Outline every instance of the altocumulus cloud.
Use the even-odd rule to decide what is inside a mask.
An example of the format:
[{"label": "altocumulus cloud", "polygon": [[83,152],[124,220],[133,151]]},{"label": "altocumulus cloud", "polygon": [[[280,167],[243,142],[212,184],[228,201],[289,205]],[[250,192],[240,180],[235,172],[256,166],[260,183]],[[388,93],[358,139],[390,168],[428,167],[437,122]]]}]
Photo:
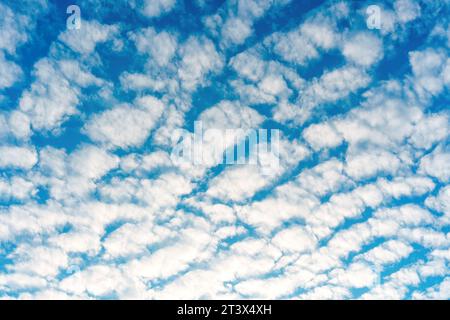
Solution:
[{"label": "altocumulus cloud", "polygon": [[[167,0],[117,1],[105,7],[105,1],[80,0],[81,28],[68,28],[66,9],[59,0],[4,1],[0,4],[0,298],[118,299],[237,298],[334,299],[450,299],[450,147],[449,143],[450,63],[450,7],[446,1],[405,0],[385,1],[314,1],[266,0],[194,1]],[[245,142],[245,133],[260,129],[279,129],[278,166],[264,171],[258,165],[222,163],[223,152]],[[201,121],[204,129],[242,129],[218,148],[212,136],[204,137],[202,148],[208,163],[174,162],[171,156],[174,146],[196,142],[195,123]],[[379,7],[380,18],[369,23],[366,9],[372,4]]]}]

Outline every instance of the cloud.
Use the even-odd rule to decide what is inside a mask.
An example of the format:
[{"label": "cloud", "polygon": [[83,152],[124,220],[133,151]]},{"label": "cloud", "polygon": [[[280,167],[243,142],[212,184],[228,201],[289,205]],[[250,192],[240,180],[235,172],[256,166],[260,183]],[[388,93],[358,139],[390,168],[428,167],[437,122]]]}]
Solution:
[{"label": "cloud", "polygon": [[450,178],[450,153],[447,152],[440,147],[437,147],[433,152],[421,159],[420,164],[420,172],[422,172],[433,177],[434,177],[443,182],[448,182]]},{"label": "cloud", "polygon": [[118,166],[118,158],[99,148],[91,145],[85,145],[71,154],[68,160],[68,164],[71,170],[79,175],[87,178],[96,179],[100,178],[110,170]]},{"label": "cloud", "polygon": [[319,58],[319,49],[329,50],[337,45],[337,36],[333,26],[328,21],[316,21],[312,20],[305,23],[298,28],[289,32],[286,34],[275,34],[265,41],[274,45],[274,52],[281,56],[284,60],[302,65],[308,62],[309,60]]},{"label": "cloud", "polygon": [[26,169],[30,169],[37,163],[38,159],[37,154],[34,148],[30,147],[6,146],[0,146],[0,167],[5,168],[11,167],[16,168]]},{"label": "cloud", "polygon": [[222,43],[229,43],[238,45],[243,43],[252,33],[252,29],[245,20],[238,18],[235,17],[227,19],[224,25],[221,32],[222,38]]},{"label": "cloud", "polygon": [[18,65],[11,61],[6,60],[4,55],[0,50],[0,72],[2,76],[0,80],[0,89],[4,89],[10,87],[22,77],[23,73],[21,69]]},{"label": "cloud", "polygon": [[0,19],[0,49],[4,50],[10,54],[15,54],[17,47],[25,43],[29,38],[27,32],[30,25],[30,20],[26,16],[14,13],[9,7],[4,4],[0,4],[0,10],[3,13]]},{"label": "cloud", "polygon": [[152,128],[154,128],[164,109],[163,103],[157,99],[151,96],[145,96],[136,100],[134,106],[125,105],[116,107],[94,116],[85,126],[84,129],[88,136],[94,141],[115,148],[125,148],[133,146],[139,146],[143,144],[148,137]]},{"label": "cloud", "polygon": [[6,200],[14,199],[19,200],[27,200],[36,193],[36,190],[33,183],[20,177],[14,177],[10,179],[0,179],[0,199],[5,201]]},{"label": "cloud", "polygon": [[31,88],[24,91],[20,99],[19,104],[20,110],[28,115],[31,124],[34,130],[56,130],[69,117],[77,113],[76,107],[81,98],[81,89],[90,86],[98,86],[104,83],[101,80],[82,68],[78,62],[74,60],[70,60],[54,61],[48,58],[44,58],[35,64],[34,69],[36,80],[31,84]]},{"label": "cloud", "polygon": [[374,35],[366,32],[362,32],[354,35],[345,40],[342,51],[344,56],[349,60],[365,67],[369,67],[373,64],[381,59],[383,55],[382,43],[380,39]]},{"label": "cloud", "polygon": [[124,89],[130,90],[143,91],[141,90],[149,89],[157,92],[161,91],[166,88],[167,84],[164,80],[154,79],[149,75],[136,73],[129,73],[125,72],[120,76],[120,80],[121,84]]},{"label": "cloud", "polygon": [[446,74],[448,62],[446,62],[446,57],[444,53],[431,48],[428,48],[422,51],[414,51],[409,53],[410,62],[414,76],[413,81],[414,88],[420,96],[431,95],[436,95],[440,94],[444,87],[449,85],[448,78],[446,78]]},{"label": "cloud", "polygon": [[143,29],[131,34],[131,38],[135,43],[137,48],[140,53],[147,53],[149,56],[149,60],[152,60],[156,62],[158,66],[167,66],[170,61],[174,56],[176,52],[177,46],[177,41],[176,37],[172,34],[168,32],[164,31],[157,33],[155,29],[151,27]]},{"label": "cloud", "polygon": [[429,207],[435,210],[443,213],[447,216],[449,216],[450,214],[450,188],[448,185],[447,187],[440,189],[440,190],[437,196],[431,196],[427,198],[425,204]]},{"label": "cloud", "polygon": [[[109,9],[96,0],[83,0],[81,30],[63,30],[51,19],[58,9],[41,0],[28,2],[24,6],[0,4],[0,68],[5,76],[0,81],[0,299],[265,299],[448,299],[447,268],[450,259],[448,226],[450,222],[447,91],[449,84],[448,25],[442,4],[403,0],[381,3],[381,30],[367,28],[365,7],[356,7],[346,1],[319,4],[310,9],[287,0],[233,1],[217,6],[199,0],[191,6],[173,1],[120,1]],[[260,129],[276,129],[279,134],[279,154],[272,153],[259,141],[260,164],[223,164],[225,153],[244,143],[246,135]],[[174,161],[173,149],[198,143],[198,122],[203,126],[203,162]],[[223,132],[233,129],[227,138]]]},{"label": "cloud", "polygon": [[293,121],[294,123],[301,124],[310,118],[312,109],[320,105],[331,101],[335,101],[344,98],[356,90],[364,88],[371,80],[369,75],[363,70],[352,66],[347,65],[345,66],[328,72],[324,74],[319,78],[314,79],[307,84],[298,102],[299,105],[282,104],[274,111],[274,119],[281,122]]},{"label": "cloud", "polygon": [[312,233],[308,231],[308,229],[301,227],[294,227],[285,229],[276,234],[272,239],[272,243],[284,252],[291,253],[298,253],[311,251],[315,248],[317,244],[317,240]]},{"label": "cloud", "polygon": [[154,1],[150,0],[145,0],[142,12],[145,16],[152,18],[158,17],[169,12],[174,8],[176,4],[176,0],[158,0]]},{"label": "cloud", "polygon": [[180,51],[181,62],[178,71],[178,75],[182,83],[182,87],[189,91],[194,90],[197,86],[202,84],[208,74],[212,72],[216,72],[223,68],[223,58],[217,51],[213,42],[205,37],[194,37],[192,36],[181,46]]},{"label": "cloud", "polygon": [[90,21],[82,20],[82,23],[80,29],[75,29],[67,30],[63,32],[59,35],[58,39],[65,44],[71,49],[76,52],[85,55],[93,53],[97,45],[97,44],[105,42],[112,39],[118,32],[118,27],[113,25],[103,25],[94,20]]},{"label": "cloud", "polygon": [[419,17],[421,13],[421,9],[419,4],[416,1],[412,0],[397,0],[394,4],[395,11],[400,22],[402,23],[406,23],[414,20],[418,17]]},{"label": "cloud", "polygon": [[360,258],[372,263],[377,264],[391,264],[397,262],[401,259],[406,257],[414,251],[412,246],[398,240],[390,240],[376,247],[361,255]]}]

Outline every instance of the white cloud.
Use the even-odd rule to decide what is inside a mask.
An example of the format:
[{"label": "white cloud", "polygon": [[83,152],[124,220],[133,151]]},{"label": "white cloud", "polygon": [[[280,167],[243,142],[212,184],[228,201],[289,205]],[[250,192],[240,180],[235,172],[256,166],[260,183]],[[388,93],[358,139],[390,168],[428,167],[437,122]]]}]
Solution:
[{"label": "white cloud", "polygon": [[382,42],[379,38],[372,34],[367,32],[362,32],[351,36],[346,39],[343,46],[343,55],[349,60],[364,67],[369,67],[381,59],[383,54],[383,46]]},{"label": "white cloud", "polygon": [[395,240],[390,240],[378,246],[359,256],[360,258],[372,263],[377,264],[391,264],[397,262],[401,259],[406,257],[414,251],[412,246],[405,243],[401,241]]},{"label": "white cloud", "polygon": [[2,13],[0,20],[0,49],[4,50],[10,54],[15,54],[17,47],[26,42],[29,38],[27,32],[30,25],[30,20],[25,16],[19,14],[15,14],[9,7],[4,4],[0,4],[0,10]]},{"label": "white cloud", "polygon": [[0,79],[0,90],[3,89],[10,87],[22,77],[23,73],[20,67],[15,63],[6,59],[3,53],[3,52],[0,51],[0,74],[2,74],[2,77]]},{"label": "white cloud", "polygon": [[101,177],[109,171],[117,166],[119,162],[117,157],[106,152],[106,151],[94,146],[90,145],[85,145],[72,153],[68,160],[68,164],[71,170],[75,173],[83,177],[94,179],[97,179]]},{"label": "white cloud", "polygon": [[30,89],[23,92],[19,102],[20,110],[27,114],[34,130],[56,130],[68,117],[77,113],[76,105],[80,102],[81,94],[80,90],[85,87],[92,86],[97,86],[103,84],[101,80],[90,73],[84,70],[78,62],[74,60],[68,60],[54,61],[48,58],[45,58],[38,61],[34,67],[34,71],[36,79],[32,84]]},{"label": "white cloud", "polygon": [[64,252],[71,253],[86,253],[90,255],[95,254],[100,250],[100,236],[91,231],[93,230],[85,229],[87,230],[72,231],[54,236],[49,239],[49,243],[56,247],[61,248]]},{"label": "white cloud", "polygon": [[378,276],[376,272],[369,266],[363,263],[353,263],[344,269],[336,269],[330,272],[330,283],[336,285],[347,287],[359,288],[368,287],[374,284]]},{"label": "white cloud", "polygon": [[152,244],[159,243],[170,237],[174,237],[174,233],[163,227],[153,226],[150,224],[143,224],[145,223],[135,224],[127,223],[120,227],[112,233],[103,241],[102,246],[105,248],[107,257],[113,257],[111,258],[133,256],[147,252],[147,246]]},{"label": "white cloud", "polygon": [[146,74],[124,72],[120,77],[120,81],[123,88],[129,90],[136,90],[138,91],[148,89],[159,92],[163,90],[167,85],[166,81],[155,79],[151,76]]},{"label": "white cloud", "polygon": [[146,16],[152,18],[158,17],[169,12],[174,8],[176,4],[176,0],[145,0],[144,7],[143,5],[142,13]]},{"label": "white cloud", "polygon": [[186,90],[191,91],[195,89],[198,85],[202,85],[207,75],[212,72],[216,72],[223,68],[223,58],[217,51],[213,42],[205,37],[191,37],[180,47],[180,55],[181,59],[180,66],[178,70],[178,75],[182,83],[182,85]]},{"label": "white cloud", "polygon": [[349,66],[344,66],[344,67],[325,73],[321,78],[313,80],[309,86],[305,91],[300,101],[303,106],[308,107],[314,106],[320,103],[337,100],[346,96],[350,93],[365,86],[369,83],[370,77],[361,70],[357,68]]},{"label": "white cloud", "polygon": [[66,292],[78,294],[87,294],[98,297],[106,296],[118,292],[121,288],[126,287],[130,280],[122,273],[120,269],[105,265],[95,265],[76,273],[62,280],[59,287]]},{"label": "white cloud", "polygon": [[9,122],[11,132],[18,138],[21,139],[25,139],[29,137],[31,133],[30,120],[28,116],[24,113],[18,110],[14,110],[10,115]]},{"label": "white cloud", "polygon": [[235,56],[231,59],[230,63],[234,70],[240,75],[253,81],[257,81],[263,76],[265,68],[265,64],[263,60],[260,59],[258,55],[251,52],[247,50]]},{"label": "white cloud", "polygon": [[322,75],[319,79],[315,78],[307,85],[301,95],[297,105],[282,104],[277,107],[274,112],[274,119],[282,122],[293,121],[295,123],[302,124],[310,117],[312,109],[322,104],[338,100],[344,98],[353,92],[364,87],[369,83],[371,79],[364,70],[351,66],[347,65],[345,66],[328,72]]},{"label": "white cloud", "polygon": [[11,167],[14,168],[30,169],[37,163],[38,159],[37,153],[34,148],[27,147],[9,146],[0,146],[0,167],[5,168]]},{"label": "white cloud", "polygon": [[310,21],[306,22],[298,28],[285,34],[281,33],[276,33],[265,40],[268,43],[273,44],[275,53],[281,56],[284,60],[302,65],[312,59],[318,58],[320,49],[325,50],[329,50],[336,46],[338,42],[337,39],[338,37],[332,25],[325,21]]},{"label": "white cloud", "polygon": [[103,25],[94,20],[92,21],[82,20],[81,29],[76,29],[66,30],[59,35],[58,39],[68,46],[74,51],[85,55],[93,53],[97,45],[97,44],[105,42],[112,39],[116,35],[118,31],[118,27],[111,25]]},{"label": "white cloud", "polygon": [[326,286],[317,287],[305,293],[301,294],[298,298],[304,300],[342,300],[350,296],[350,293],[348,289],[342,287],[325,285]]},{"label": "white cloud", "polygon": [[157,33],[155,29],[151,27],[143,29],[131,34],[131,38],[135,43],[137,48],[140,53],[145,53],[149,54],[150,61],[155,61],[158,66],[167,66],[170,61],[174,56],[177,48],[177,41],[176,37],[172,34],[168,32],[164,31]]},{"label": "white cloud", "polygon": [[[166,278],[184,270],[192,263],[198,263],[211,256],[214,245],[214,240],[208,232],[189,228],[180,233],[181,241],[160,249],[156,251],[152,254],[129,262],[125,267],[130,274],[149,279]],[[165,268],[160,268],[161,265],[165,265]],[[171,264],[166,262],[171,260]]]},{"label": "white cloud", "polygon": [[15,176],[10,179],[0,179],[0,199],[5,200],[17,199],[20,200],[26,200],[37,192],[33,183],[20,177]]},{"label": "white cloud", "polygon": [[232,45],[239,45],[243,43],[252,33],[252,29],[249,25],[247,21],[241,19],[236,17],[227,19],[224,25],[221,32],[222,38],[221,42],[227,45],[227,46]]},{"label": "white cloud", "polygon": [[12,257],[17,259],[16,263],[12,266],[10,268],[16,272],[20,272],[34,274],[45,277],[54,277],[59,273],[60,269],[68,265],[68,258],[65,252],[57,248],[49,246],[40,246],[20,245],[14,252]]},{"label": "white cloud", "polygon": [[419,293],[415,292],[413,296],[413,298],[422,300],[427,299],[444,300],[448,300],[450,297],[450,278],[445,278],[442,282],[433,286],[429,288],[423,293]]},{"label": "white cloud", "polygon": [[429,207],[437,211],[444,213],[448,216],[450,217],[450,186],[447,186],[439,190],[439,192],[437,196],[431,196],[426,199],[425,204]]},{"label": "white cloud", "polygon": [[415,126],[414,131],[410,138],[411,143],[415,146],[419,148],[423,148],[427,149],[431,147],[435,143],[439,141],[443,141],[447,136],[450,129],[449,126],[449,120],[447,114],[436,114],[430,116],[423,119]]},{"label": "white cloud", "polygon": [[340,134],[333,128],[332,124],[325,122],[320,123],[316,124],[310,126],[303,131],[302,135],[313,148],[317,150],[323,148],[330,148],[335,147],[341,144],[343,140]]},{"label": "white cloud", "polygon": [[37,276],[33,275],[33,276],[22,273],[14,273],[12,274],[4,274],[0,275],[0,289],[5,289],[5,288],[13,290],[30,289],[37,289],[44,288],[48,282],[44,278]]},{"label": "white cloud", "polygon": [[317,240],[313,234],[307,229],[309,228],[295,226],[290,228],[284,229],[273,236],[272,243],[284,252],[289,253],[295,253],[310,252],[315,248],[317,244]]},{"label": "white cloud", "polygon": [[[448,226],[450,222],[448,135],[448,113],[441,103],[450,82],[450,62],[446,54],[449,27],[415,0],[398,0],[382,12],[382,30],[366,31],[363,7],[357,10],[343,2],[322,5],[281,27],[280,22],[290,0],[232,1],[217,7],[200,0],[194,6],[208,16],[203,19],[206,30],[192,33],[177,29],[193,23],[175,0],[122,2],[105,12],[95,5],[98,21],[83,21],[81,30],[63,30],[54,42],[37,45],[49,49],[48,57],[38,58],[30,73],[22,45],[35,37],[33,27],[47,1],[40,0],[21,7],[12,5],[20,14],[0,5],[0,68],[4,70],[0,133],[0,242],[15,244],[0,247],[0,259],[7,258],[0,273],[0,299],[78,299],[107,298],[132,299],[236,299],[245,298],[355,299],[363,291],[362,298],[448,298],[447,267],[450,258]],[[242,141],[248,130],[271,126],[282,130],[278,166],[266,168],[253,165],[217,166],[227,148]],[[195,120],[202,121],[203,129],[238,129],[222,147],[211,133],[205,138],[203,147],[210,164],[171,163],[172,136],[183,128],[188,140],[193,137],[192,124]],[[425,19],[437,22],[429,37],[409,54],[411,71],[390,73],[389,81],[375,68],[384,55],[395,60],[398,47],[408,47],[417,26],[432,27]],[[155,27],[139,25],[105,25],[102,19],[132,9],[152,19],[176,10],[175,15],[159,19]],[[113,65],[134,49],[138,55],[131,64]],[[16,94],[16,84],[22,78],[27,87]],[[180,17],[183,21],[166,29],[166,23]],[[85,134],[92,144],[79,141],[78,133]],[[275,160],[269,153],[262,152],[263,159]],[[21,78],[14,68],[24,68]],[[91,113],[94,106],[101,106],[101,111]],[[212,154],[217,145],[220,155]],[[73,115],[72,122],[61,125]]]},{"label": "white cloud", "polygon": [[345,169],[348,174],[353,178],[358,180],[360,179],[369,178],[380,173],[396,173],[401,164],[401,160],[395,155],[389,152],[382,150],[377,150],[373,148],[357,154],[347,153],[346,160],[347,161]]},{"label": "white cloud", "polygon": [[155,126],[164,109],[163,103],[159,100],[151,96],[145,96],[136,100],[133,106],[126,105],[118,106],[114,108],[93,116],[86,124],[84,129],[87,134],[93,141],[101,143],[114,148],[125,148],[133,146],[139,146],[143,144],[148,137],[151,131]]},{"label": "white cloud", "polygon": [[420,16],[421,12],[420,5],[414,0],[396,0],[394,4],[395,11],[398,18],[401,23],[406,23],[414,20],[418,17]]},{"label": "white cloud", "polygon": [[441,181],[446,182],[450,181],[450,153],[445,151],[441,147],[437,147],[433,152],[427,155],[420,160],[420,172],[421,172],[436,178]]},{"label": "white cloud", "polygon": [[446,80],[446,54],[437,50],[430,48],[428,48],[422,51],[413,51],[409,53],[409,57],[414,77],[413,80],[413,86],[420,96],[424,96],[428,94],[433,95],[437,95],[441,93],[445,86],[450,84]]}]

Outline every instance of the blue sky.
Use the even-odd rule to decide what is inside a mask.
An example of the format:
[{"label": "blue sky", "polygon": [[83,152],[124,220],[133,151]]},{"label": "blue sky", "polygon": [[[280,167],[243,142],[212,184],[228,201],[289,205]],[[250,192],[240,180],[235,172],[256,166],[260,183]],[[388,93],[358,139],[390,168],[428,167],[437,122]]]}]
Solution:
[{"label": "blue sky", "polygon": [[[0,271],[0,299],[229,299],[252,298],[277,299],[450,299],[450,218],[450,163],[449,130],[450,44],[449,5],[444,1],[311,1],[279,0],[213,1],[203,0],[59,1],[40,0],[14,1],[0,1]],[[226,163],[225,152],[250,144],[250,133],[258,131],[258,164]],[[195,122],[203,125],[201,162],[188,157],[174,158],[175,149],[198,150]],[[80,28],[72,28],[67,10],[71,4],[80,8]],[[264,151],[260,130],[269,130],[269,149]]]}]

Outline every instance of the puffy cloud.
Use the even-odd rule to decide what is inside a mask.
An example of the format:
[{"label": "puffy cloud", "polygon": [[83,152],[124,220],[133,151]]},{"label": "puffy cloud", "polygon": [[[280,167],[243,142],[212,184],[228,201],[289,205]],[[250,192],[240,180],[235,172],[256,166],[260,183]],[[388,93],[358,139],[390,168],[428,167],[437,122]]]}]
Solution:
[{"label": "puffy cloud", "polygon": [[[166,278],[186,269],[189,264],[202,262],[210,256],[214,247],[213,245],[215,241],[208,233],[202,230],[185,229],[181,235],[182,241],[160,249],[150,255],[131,261],[125,266],[126,270],[132,274],[148,279]],[[159,266],[169,260],[172,261],[166,268],[160,268]]]},{"label": "puffy cloud", "polygon": [[3,200],[17,199],[18,200],[27,200],[30,196],[34,195],[36,191],[33,183],[20,177],[14,177],[8,180],[6,179],[0,179],[0,199]]},{"label": "puffy cloud", "polygon": [[347,162],[345,170],[352,177],[359,180],[360,179],[369,178],[377,174],[382,173],[396,173],[399,168],[401,163],[400,159],[393,154],[383,150],[378,150],[368,150],[363,153],[356,153],[355,155],[351,153],[347,154]]},{"label": "puffy cloud", "polygon": [[317,240],[313,234],[306,228],[300,227],[294,227],[285,229],[276,234],[275,235],[272,240],[272,243],[284,252],[291,253],[298,253],[311,251],[315,248],[317,244]]},{"label": "puffy cloud", "polygon": [[222,38],[222,42],[229,42],[238,45],[243,43],[249,36],[252,32],[251,26],[249,26],[247,21],[241,19],[236,17],[228,18],[224,25],[221,32]]},{"label": "puffy cloud", "polygon": [[24,113],[18,110],[14,110],[10,115],[9,122],[10,129],[14,136],[15,136],[20,139],[21,138],[27,138],[29,137],[31,133],[30,120],[28,116]]},{"label": "puffy cloud", "polygon": [[121,75],[120,80],[122,87],[129,90],[136,90],[138,91],[148,89],[155,91],[161,91],[167,86],[166,82],[162,80],[156,79],[149,75],[136,73],[128,73],[126,72]]},{"label": "puffy cloud", "polygon": [[258,55],[250,53],[249,51],[245,51],[240,53],[232,58],[230,62],[234,70],[242,76],[250,80],[255,81],[259,80],[264,74],[265,66],[264,61],[259,58]]},{"label": "puffy cloud", "polygon": [[398,18],[401,23],[406,23],[414,20],[418,17],[420,16],[421,10],[420,6],[416,1],[412,0],[397,0],[394,4],[395,11]]},{"label": "puffy cloud", "polygon": [[430,288],[427,289],[426,292],[422,293],[416,292],[414,293],[413,298],[422,300],[425,299],[447,300],[448,300],[450,296],[450,279],[446,278],[440,283],[435,285]]},{"label": "puffy cloud", "polygon": [[427,149],[431,147],[435,142],[443,141],[446,137],[449,130],[449,120],[447,115],[443,114],[437,114],[423,119],[414,127],[414,132],[411,136],[410,140],[413,145],[417,147]]},{"label": "puffy cloud", "polygon": [[217,51],[213,42],[205,37],[191,37],[180,47],[180,55],[181,59],[180,66],[178,70],[178,75],[182,83],[182,85],[185,89],[190,91],[194,89],[199,85],[202,85],[208,74],[219,71],[224,66],[223,57]]},{"label": "puffy cloud", "polygon": [[440,147],[437,147],[433,152],[427,155],[420,160],[420,171],[426,174],[434,177],[441,181],[445,182],[449,181],[450,177],[450,153],[447,152]]},{"label": "puffy cloud", "polygon": [[134,106],[125,105],[116,107],[94,116],[85,126],[84,130],[92,140],[115,148],[126,148],[132,146],[138,146],[144,143],[151,131],[155,126],[163,111],[164,107],[163,103],[159,100],[151,96],[145,96],[136,100]]},{"label": "puffy cloud", "polygon": [[443,213],[447,215],[450,215],[450,186],[446,186],[445,188],[440,189],[438,194],[436,197],[432,196],[431,196],[426,199],[426,205],[435,210]]},{"label": "puffy cloud", "polygon": [[154,1],[150,0],[145,0],[142,10],[142,13],[146,16],[152,18],[158,17],[169,12],[170,11],[174,8],[176,4],[176,0],[158,0]]},{"label": "puffy cloud", "polygon": [[68,160],[68,164],[71,170],[81,176],[93,179],[97,179],[101,177],[109,171],[117,166],[119,161],[117,157],[108,153],[100,148],[90,145],[86,145],[73,152],[70,156]]},{"label": "puffy cloud", "polygon": [[343,142],[341,135],[333,128],[331,124],[327,123],[319,123],[310,126],[304,130],[302,134],[308,143],[315,149],[327,148],[331,148],[337,146]]},{"label": "puffy cloud", "polygon": [[345,269],[337,269],[333,270],[330,274],[330,283],[335,285],[339,285],[343,287],[348,287],[359,288],[368,287],[372,285],[376,281],[378,276],[374,270],[369,266],[362,263],[353,263]]},{"label": "puffy cloud", "polygon": [[126,284],[128,280],[126,276],[118,269],[107,265],[95,265],[74,274],[62,280],[59,286],[62,290],[72,294],[85,295],[89,296],[89,295],[97,297],[103,297],[114,294],[120,291],[120,287],[125,291],[127,286]]},{"label": "puffy cloud", "polygon": [[38,275],[44,277],[51,276],[49,277],[54,277],[58,274],[60,269],[68,265],[68,258],[65,252],[57,248],[44,246],[31,247],[27,245],[23,245],[16,249],[13,255],[18,261],[10,268],[19,273],[29,273]]},{"label": "puffy cloud", "polygon": [[139,52],[149,54],[151,60],[153,60],[160,66],[166,66],[169,62],[174,56],[177,48],[177,41],[176,37],[172,34],[168,32],[164,31],[157,33],[155,29],[151,27],[144,29],[137,32],[131,34],[131,39],[133,39]]},{"label": "puffy cloud", "polygon": [[370,78],[365,71],[352,66],[346,65],[347,66],[327,72],[317,79],[312,80],[305,88],[299,100],[299,105],[280,104],[274,113],[274,118],[279,121],[284,122],[291,121],[301,124],[308,120],[311,115],[312,109],[321,104],[341,99],[353,92],[364,87],[370,82]]},{"label": "puffy cloud", "polygon": [[0,11],[3,13],[0,19],[0,48],[13,55],[16,51],[16,48],[26,42],[29,38],[27,32],[30,25],[30,20],[26,16],[19,14],[14,13],[6,4],[0,4]]},{"label": "puffy cloud", "polygon": [[413,252],[413,247],[401,241],[397,240],[390,240],[376,247],[361,255],[360,258],[372,263],[377,264],[391,264],[397,262],[401,259],[406,257]]},{"label": "puffy cloud", "polygon": [[6,60],[4,54],[0,50],[0,72],[2,76],[0,80],[0,90],[6,88],[11,87],[14,83],[18,81],[22,75],[23,74],[21,69],[18,65],[11,61]]},{"label": "puffy cloud", "polygon": [[97,45],[97,44],[105,42],[112,39],[112,37],[116,35],[118,31],[118,27],[111,25],[103,25],[94,20],[95,21],[90,21],[82,20],[82,23],[80,29],[71,29],[65,31],[59,35],[58,39],[69,47],[74,51],[85,55],[93,53]]},{"label": "puffy cloud", "polygon": [[0,146],[0,167],[5,168],[15,168],[30,169],[37,163],[38,159],[37,153],[34,148],[29,147],[9,146]]},{"label": "puffy cloud", "polygon": [[285,34],[279,33],[272,36],[268,39],[266,41],[274,44],[274,51],[284,59],[284,60],[302,65],[310,60],[319,57],[319,49],[329,50],[337,45],[337,35],[332,25],[324,21],[308,21],[296,29]]},{"label": "puffy cloud", "polygon": [[419,95],[423,96],[427,94],[433,95],[437,95],[449,84],[447,79],[448,69],[446,69],[448,64],[446,56],[443,52],[430,48],[428,48],[422,51],[414,51],[409,53],[409,57],[414,77],[413,80],[413,84],[415,89]]},{"label": "puffy cloud", "polygon": [[343,47],[343,54],[347,59],[360,65],[365,67],[369,67],[381,59],[383,54],[383,45],[380,39],[372,34],[363,32],[354,35],[345,40]]},{"label": "puffy cloud", "polygon": [[[425,6],[415,0],[398,0],[382,9],[382,29],[369,31],[365,26],[366,12],[343,2],[322,4],[296,17],[290,15],[289,0],[231,1],[217,7],[198,0],[194,6],[202,21],[194,21],[192,6],[178,6],[176,1],[121,1],[106,10],[92,0],[84,1],[98,20],[83,20],[81,30],[63,30],[59,35],[47,33],[53,26],[40,27],[39,44],[34,33],[36,21],[47,22],[43,12],[56,9],[41,1],[27,1],[25,6],[0,4],[0,68],[5,76],[0,81],[0,142],[0,298],[39,299],[227,299],[258,298],[267,299],[448,298],[447,267],[450,257],[448,163],[448,114],[445,103],[449,81],[448,27],[438,3]],[[261,161],[257,164],[222,165],[224,152],[242,144],[247,135],[261,128],[280,130],[279,153],[271,153],[260,140]],[[198,142],[195,121],[202,122],[205,163],[174,162],[173,148]],[[131,16],[137,19],[111,22],[111,17]],[[227,129],[236,129],[224,141],[220,140]],[[405,52],[414,39],[413,52]],[[157,24],[148,27],[149,18]]]},{"label": "puffy cloud", "polygon": [[29,116],[33,129],[38,130],[53,130],[58,128],[68,117],[77,113],[76,107],[81,98],[81,89],[90,86],[97,86],[103,84],[101,80],[82,68],[78,62],[74,60],[70,60],[54,61],[45,57],[36,63],[34,69],[36,80],[32,84],[30,89],[23,92],[19,102],[20,110]]}]

